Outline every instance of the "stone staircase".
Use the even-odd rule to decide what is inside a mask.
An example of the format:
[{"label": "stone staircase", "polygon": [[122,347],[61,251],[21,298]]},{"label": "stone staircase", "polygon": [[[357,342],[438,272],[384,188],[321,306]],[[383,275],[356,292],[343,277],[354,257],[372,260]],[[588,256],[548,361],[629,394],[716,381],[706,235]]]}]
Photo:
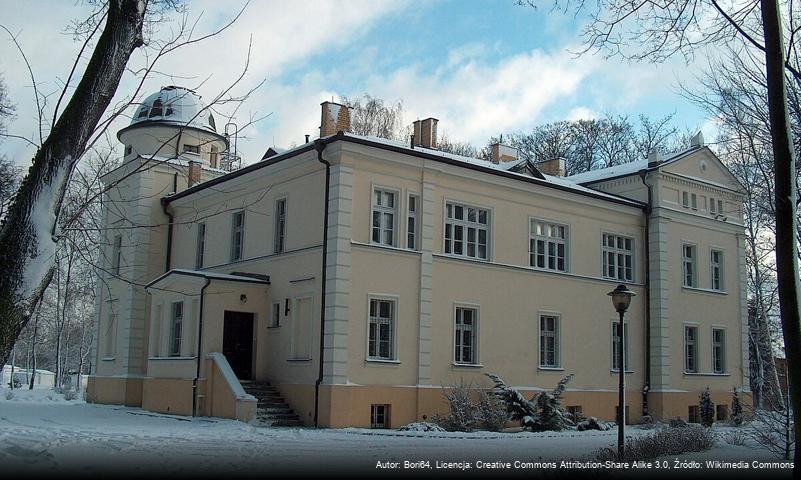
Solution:
[{"label": "stone staircase", "polygon": [[279,391],[268,382],[262,382],[239,380],[242,386],[248,394],[253,395],[258,400],[255,424],[259,426],[271,427],[271,426],[294,427],[303,426],[303,422],[299,418],[283,399]]}]

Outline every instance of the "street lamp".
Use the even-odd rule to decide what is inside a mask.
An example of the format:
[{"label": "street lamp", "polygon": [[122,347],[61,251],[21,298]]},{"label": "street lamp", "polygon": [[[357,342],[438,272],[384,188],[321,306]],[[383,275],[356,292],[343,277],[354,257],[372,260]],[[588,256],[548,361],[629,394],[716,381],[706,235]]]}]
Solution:
[{"label": "street lamp", "polygon": [[620,339],[618,357],[619,382],[618,427],[618,456],[622,459],[624,452],[625,407],[625,340],[624,315],[630,304],[631,299],[636,293],[630,290],[624,284],[619,284],[615,289],[607,294],[612,297],[612,303],[619,315],[619,337]]}]

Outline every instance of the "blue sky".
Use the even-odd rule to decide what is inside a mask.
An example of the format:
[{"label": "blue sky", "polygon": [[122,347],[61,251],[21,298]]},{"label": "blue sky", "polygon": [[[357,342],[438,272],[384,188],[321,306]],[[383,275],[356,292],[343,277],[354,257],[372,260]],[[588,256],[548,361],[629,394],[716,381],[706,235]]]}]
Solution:
[{"label": "blue sky", "polygon": [[[676,93],[679,80],[692,83],[697,68],[678,59],[665,65],[631,64],[597,55],[574,56],[580,45],[581,18],[515,5],[514,0],[439,0],[431,1],[387,0],[323,0],[310,2],[254,0],[236,26],[218,37],[175,53],[159,66],[167,74],[147,81],[143,95],[173,82],[194,88],[208,100],[219,92],[240,72],[252,34],[251,66],[239,92],[265,77],[268,81],[237,110],[237,122],[244,125],[250,117],[270,114],[268,118],[246,129],[240,146],[247,164],[257,160],[269,145],[286,147],[302,142],[304,134],[316,135],[320,101],[366,93],[391,101],[403,100],[406,122],[431,116],[440,118],[440,130],[452,139],[483,144],[489,136],[530,129],[535,124],[559,120],[598,117],[606,113],[660,117],[675,112],[674,122],[681,130],[703,128],[709,140],[714,125],[700,111]],[[3,24],[18,33],[43,91],[56,91],[79,47],[62,32],[70,18],[81,17],[86,7],[62,1],[16,2],[2,0]],[[0,67],[18,111],[10,132],[30,136],[36,131],[35,108],[26,69],[6,36],[0,36]],[[188,3],[190,19],[203,12],[197,31],[206,32],[235,14],[237,2],[194,0]],[[0,148],[21,162],[33,153],[23,142],[8,140]],[[136,80],[128,75],[121,84],[118,98],[131,91]],[[178,24],[174,22],[161,28],[162,37]],[[142,55],[134,55],[131,65],[142,65]],[[220,113],[230,113],[230,106],[223,106]],[[119,129],[126,124],[121,120],[112,128]]]}]

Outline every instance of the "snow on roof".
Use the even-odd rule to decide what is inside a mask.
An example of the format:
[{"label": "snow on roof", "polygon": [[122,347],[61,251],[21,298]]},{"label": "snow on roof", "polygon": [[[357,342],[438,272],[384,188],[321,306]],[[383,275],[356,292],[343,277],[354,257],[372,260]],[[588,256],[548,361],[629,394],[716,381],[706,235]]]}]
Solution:
[{"label": "snow on roof", "polygon": [[153,122],[189,126],[216,133],[216,126],[213,116],[203,103],[200,96],[193,91],[183,87],[167,86],[147,97],[138,108],[131,121],[131,125]]},{"label": "snow on roof", "polygon": [[[592,183],[622,176],[632,175],[641,170],[649,168],[647,159],[640,159],[635,161],[615,166],[589,171],[566,177],[565,178],[575,183],[582,184]],[[674,162],[704,147],[694,146],[687,149],[669,154],[659,162],[658,167]]]},{"label": "snow on roof", "polygon": [[216,280],[266,284],[270,284],[268,276],[253,274],[247,274],[238,272],[235,274],[224,274],[215,272],[186,269],[172,269],[158,277],[146,285],[145,288],[148,288],[170,276],[175,274],[180,275],[192,276]]}]

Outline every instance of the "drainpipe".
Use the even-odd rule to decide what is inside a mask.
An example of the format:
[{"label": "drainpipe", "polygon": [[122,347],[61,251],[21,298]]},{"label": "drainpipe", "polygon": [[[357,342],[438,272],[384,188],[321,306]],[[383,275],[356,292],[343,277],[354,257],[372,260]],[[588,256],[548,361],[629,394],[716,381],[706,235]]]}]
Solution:
[{"label": "drainpipe", "polygon": [[325,142],[321,139],[315,140],[315,148],[319,162],[325,165],[326,169],[325,190],[325,200],[323,230],[322,266],[320,326],[319,359],[319,371],[315,385],[314,427],[318,429],[319,399],[319,390],[323,379],[324,355],[325,312],[326,304],[326,288],[327,258],[329,207],[330,175],[331,164],[322,157],[322,153],[325,148]]},{"label": "drainpipe", "polygon": [[200,291],[200,300],[198,324],[197,355],[197,359],[196,374],[193,380],[192,393],[193,391],[192,404],[192,414],[194,417],[198,416],[197,408],[198,386],[198,381],[200,376],[202,357],[202,334],[204,307],[204,297],[205,289],[211,284],[211,279],[206,278],[206,282]]},{"label": "drainpipe", "polygon": [[643,403],[642,412],[643,416],[649,415],[648,396],[651,385],[651,363],[650,326],[651,322],[650,299],[650,253],[649,230],[649,221],[652,211],[652,198],[653,193],[652,186],[645,181],[648,174],[648,170],[643,170],[639,172],[640,179],[647,189],[647,204],[645,208],[645,215],[646,219],[644,232],[645,280],[645,304],[646,312],[645,319],[646,333],[645,344],[646,348],[645,363],[645,384],[643,390]]},{"label": "drainpipe", "polygon": [[[174,217],[171,213],[168,212],[166,198],[162,198],[161,203],[164,214],[168,217],[168,221],[167,244],[166,249],[165,272],[169,271],[171,267],[171,251],[173,231]],[[178,173],[176,172],[173,179],[173,194],[178,192],[177,191]]]}]

